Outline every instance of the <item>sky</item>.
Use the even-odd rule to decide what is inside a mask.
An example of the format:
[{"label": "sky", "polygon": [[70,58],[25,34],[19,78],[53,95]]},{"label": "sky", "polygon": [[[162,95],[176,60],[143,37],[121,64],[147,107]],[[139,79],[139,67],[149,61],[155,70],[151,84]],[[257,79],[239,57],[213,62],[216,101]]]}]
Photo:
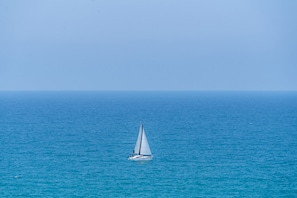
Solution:
[{"label": "sky", "polygon": [[261,90],[297,90],[297,1],[289,0],[223,0],[116,0],[2,0],[0,4],[0,90],[127,90]]}]

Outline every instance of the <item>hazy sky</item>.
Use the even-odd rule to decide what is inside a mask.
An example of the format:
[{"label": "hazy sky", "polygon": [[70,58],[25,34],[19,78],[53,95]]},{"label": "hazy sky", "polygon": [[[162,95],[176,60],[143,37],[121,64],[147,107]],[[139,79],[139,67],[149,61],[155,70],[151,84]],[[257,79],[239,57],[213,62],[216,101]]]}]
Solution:
[{"label": "hazy sky", "polygon": [[297,90],[297,1],[293,0],[239,0],[103,0],[1,0],[0,5],[0,90]]}]

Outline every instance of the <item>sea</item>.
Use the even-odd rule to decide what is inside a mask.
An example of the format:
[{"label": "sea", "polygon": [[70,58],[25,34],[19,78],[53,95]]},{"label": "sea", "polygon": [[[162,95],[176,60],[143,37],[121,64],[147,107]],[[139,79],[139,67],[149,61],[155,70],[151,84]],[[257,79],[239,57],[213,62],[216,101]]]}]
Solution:
[{"label": "sea", "polygon": [[[31,91],[1,91],[0,96],[0,197],[148,197],[297,197],[297,92],[261,92],[190,91]],[[128,157],[133,151],[139,130],[142,121],[154,159],[147,162],[128,161]]]}]

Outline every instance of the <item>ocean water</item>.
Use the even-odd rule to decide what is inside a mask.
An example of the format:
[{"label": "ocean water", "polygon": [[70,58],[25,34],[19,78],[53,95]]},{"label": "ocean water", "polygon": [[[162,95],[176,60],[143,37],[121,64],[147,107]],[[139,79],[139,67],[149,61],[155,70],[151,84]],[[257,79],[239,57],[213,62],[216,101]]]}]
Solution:
[{"label": "ocean water", "polygon": [[[297,92],[0,92],[0,197],[297,197]],[[146,163],[128,161],[127,158],[132,151],[137,137],[140,120],[143,124],[155,159]]]}]

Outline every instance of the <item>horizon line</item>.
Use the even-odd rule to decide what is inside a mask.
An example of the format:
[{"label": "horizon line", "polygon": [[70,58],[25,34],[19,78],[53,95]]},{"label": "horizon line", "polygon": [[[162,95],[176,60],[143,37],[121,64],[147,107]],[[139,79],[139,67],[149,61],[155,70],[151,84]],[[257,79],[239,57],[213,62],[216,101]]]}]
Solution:
[{"label": "horizon line", "polygon": [[227,90],[229,89],[223,90],[169,90],[171,89],[165,90],[157,90],[159,89],[153,90],[128,90],[130,89],[124,90],[113,90],[115,89],[107,90],[95,90],[97,89],[92,90],[82,89],[83,90],[75,89],[67,89],[63,90],[55,89],[47,89],[33,90],[27,89],[29,90],[0,90],[0,92],[296,92],[297,90],[292,89],[284,90],[268,90],[270,89],[264,90],[240,90]]}]

